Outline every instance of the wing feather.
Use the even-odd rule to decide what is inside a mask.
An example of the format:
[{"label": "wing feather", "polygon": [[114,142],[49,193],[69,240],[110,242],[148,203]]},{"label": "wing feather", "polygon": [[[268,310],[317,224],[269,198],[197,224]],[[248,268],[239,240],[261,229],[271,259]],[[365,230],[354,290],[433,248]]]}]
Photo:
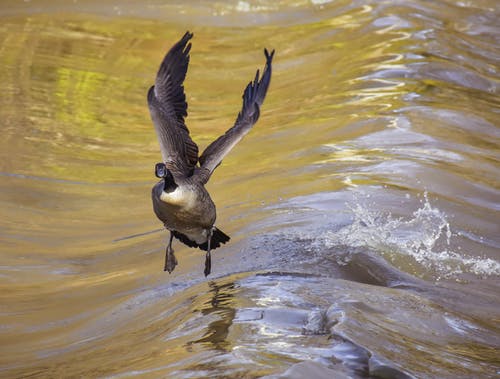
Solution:
[{"label": "wing feather", "polygon": [[192,37],[192,33],[186,32],[184,36],[173,46],[165,56],[161,64],[155,81],[155,85],[150,88],[147,96],[150,113],[158,138],[163,160],[167,166],[174,174],[181,174],[189,177],[198,161],[198,148],[189,135],[189,131],[185,124],[184,119],[187,115],[187,104],[183,84],[187,71],[191,46],[188,42]]},{"label": "wing feather", "polygon": [[259,80],[259,70],[257,70],[254,80],[248,84],[243,93],[243,104],[233,127],[228,130],[221,136],[209,145],[202,154],[199,159],[202,170],[204,176],[203,180],[207,181],[212,173],[222,160],[229,152],[251,129],[258,119],[260,114],[260,108],[265,98],[270,82],[272,71],[272,61],[274,54],[274,49],[270,54],[265,48],[264,52],[266,57],[266,65],[261,78]]}]

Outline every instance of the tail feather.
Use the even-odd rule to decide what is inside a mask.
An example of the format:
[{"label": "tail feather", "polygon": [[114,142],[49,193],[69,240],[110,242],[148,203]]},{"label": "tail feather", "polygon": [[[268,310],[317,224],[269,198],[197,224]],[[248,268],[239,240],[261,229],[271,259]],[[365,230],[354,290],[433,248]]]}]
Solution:
[{"label": "tail feather", "polygon": [[[211,243],[211,251],[219,247],[229,241],[230,237],[223,232],[217,228],[215,228],[212,234]],[[172,231],[173,235],[179,240],[185,244],[190,247],[197,247],[204,251],[208,251],[208,243],[206,242],[201,244],[195,243],[197,242],[191,240],[185,235],[176,231]]]},{"label": "tail feather", "polygon": [[[212,234],[211,243],[210,248],[211,246],[211,250],[215,249],[221,246],[221,244],[224,244],[230,240],[230,237],[223,232],[217,228],[214,228],[214,230]],[[208,243],[207,242],[200,245],[199,246],[200,249],[207,251],[208,247]]]}]

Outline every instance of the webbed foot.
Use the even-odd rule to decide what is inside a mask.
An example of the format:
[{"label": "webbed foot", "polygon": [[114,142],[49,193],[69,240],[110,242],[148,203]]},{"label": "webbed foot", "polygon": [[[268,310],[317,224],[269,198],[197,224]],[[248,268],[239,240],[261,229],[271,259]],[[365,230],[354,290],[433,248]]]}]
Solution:
[{"label": "webbed foot", "polygon": [[171,245],[167,246],[166,253],[164,271],[169,271],[169,275],[175,268],[175,267],[178,263],[178,262],[174,254],[174,250],[169,246]]},{"label": "webbed foot", "polygon": [[209,250],[206,255],[205,266],[204,272],[205,276],[205,277],[209,275],[211,271],[211,255]]}]

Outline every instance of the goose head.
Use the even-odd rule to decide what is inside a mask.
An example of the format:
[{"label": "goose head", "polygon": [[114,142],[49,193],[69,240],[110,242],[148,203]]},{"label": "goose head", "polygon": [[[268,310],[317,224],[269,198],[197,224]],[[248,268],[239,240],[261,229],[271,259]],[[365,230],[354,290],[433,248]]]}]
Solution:
[{"label": "goose head", "polygon": [[178,186],[175,182],[174,178],[170,170],[167,169],[165,164],[163,163],[157,163],[155,166],[155,173],[156,177],[157,177],[164,180],[164,191],[167,192],[171,192],[175,190]]}]

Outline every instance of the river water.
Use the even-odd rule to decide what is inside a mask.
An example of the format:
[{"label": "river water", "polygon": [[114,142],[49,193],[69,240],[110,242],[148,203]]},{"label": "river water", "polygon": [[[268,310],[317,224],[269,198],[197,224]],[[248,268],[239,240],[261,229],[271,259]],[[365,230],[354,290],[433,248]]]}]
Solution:
[{"label": "river water", "polygon": [[[341,1],[315,0],[186,2],[180,6],[157,1],[6,1],[0,7],[0,128],[0,377],[213,378],[495,378],[500,373],[500,254],[499,113],[500,9],[497,1]],[[264,64],[263,48],[276,49],[273,78],[258,124],[224,161],[207,185],[218,208],[217,226],[233,238],[213,254],[212,276],[203,276],[204,254],[174,242],[180,266],[170,275],[162,270],[167,235],[152,212],[150,196],[159,149],[146,104],[146,94],[165,51],[188,30],[194,32],[191,61],[185,85],[189,107],[187,124],[201,149],[232,125],[240,107],[243,87]]]}]

